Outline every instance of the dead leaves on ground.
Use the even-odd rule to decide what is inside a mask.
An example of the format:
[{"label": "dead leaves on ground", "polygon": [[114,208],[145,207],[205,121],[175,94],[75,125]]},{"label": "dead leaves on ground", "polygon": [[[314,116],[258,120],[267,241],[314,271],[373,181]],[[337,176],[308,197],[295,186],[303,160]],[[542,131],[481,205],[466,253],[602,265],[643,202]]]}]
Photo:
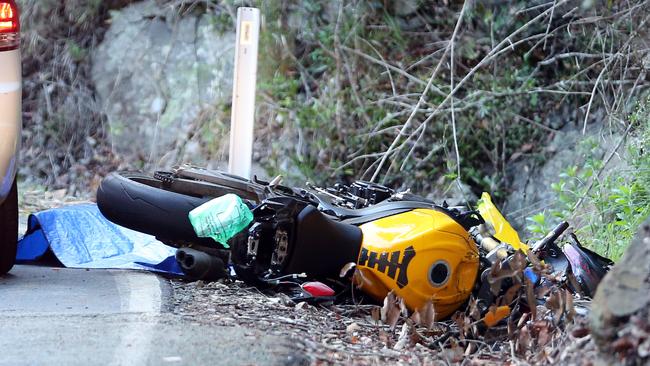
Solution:
[{"label": "dead leaves on ground", "polygon": [[416,310],[411,318],[416,325],[420,325],[424,327],[428,330],[430,330],[434,327],[436,313],[434,307],[433,302],[428,300],[420,309]]},{"label": "dead leaves on ground", "polygon": [[390,291],[384,299],[384,303],[381,309],[381,321],[388,325],[393,331],[397,323],[400,318],[400,315],[407,316],[408,312],[403,299],[396,296],[393,291]]},{"label": "dead leaves on ground", "polygon": [[[392,291],[387,294],[381,307],[372,308],[370,312],[373,321],[385,323],[387,328],[377,328],[377,338],[382,340],[387,348],[398,351],[423,346],[448,355],[450,360],[459,359],[469,356],[482,359],[491,353],[486,351],[497,345],[513,356],[525,358],[533,357],[540,360],[550,360],[551,348],[566,337],[565,328],[572,322],[576,315],[573,303],[573,295],[563,287],[560,280],[552,276],[550,266],[540,261],[530,250],[527,254],[518,251],[506,262],[493,264],[486,278],[491,294],[490,303],[471,297],[463,310],[456,312],[448,322],[436,322],[434,301],[429,301],[419,309],[409,312],[402,298]],[[341,270],[341,277],[351,277],[357,288],[365,282],[364,275],[352,262]],[[545,279],[541,284],[535,280],[535,275]]]},{"label": "dead leaves on ground", "polygon": [[563,317],[570,321],[574,319],[575,315],[575,309],[573,303],[573,295],[567,290],[558,289],[560,290],[552,292],[548,298],[545,303],[546,308],[552,311],[553,315],[553,320],[555,324],[559,324]]},{"label": "dead leaves on ground", "polygon": [[376,321],[381,320],[384,324],[389,325],[390,331],[394,331],[401,319],[403,322],[399,332],[397,341],[392,348],[396,350],[401,350],[416,344],[427,344],[432,343],[431,337],[439,336],[442,333],[435,320],[436,314],[433,302],[428,301],[421,307],[410,314],[403,300],[392,291],[390,291],[385,298],[382,307],[372,311],[372,318]]},{"label": "dead leaves on ground", "polygon": [[[575,313],[573,306],[573,295],[566,290],[560,288],[553,282],[536,287],[529,277],[524,274],[524,270],[531,264],[531,269],[539,276],[549,274],[549,266],[543,263],[532,253],[517,252],[507,263],[495,263],[491,268],[487,278],[492,293],[499,296],[494,299],[494,303],[479,305],[479,300],[471,297],[464,311],[456,312],[451,318],[458,332],[458,340],[473,339],[482,339],[488,329],[499,328],[498,324],[503,321],[509,325],[501,327],[504,337],[514,341],[517,353],[524,354],[529,350],[544,347],[552,339],[558,328],[573,320]],[[406,339],[413,341],[413,337],[408,338],[407,334],[416,334],[415,327],[420,327],[430,332],[435,324],[435,310],[432,300],[409,315],[403,300],[391,291],[387,295],[381,308],[373,318],[378,319],[388,325],[391,331],[395,331],[401,319],[403,322],[398,340],[399,347],[402,347]],[[544,306],[539,308],[538,304],[543,302]],[[345,269],[348,273],[353,267]]]}]

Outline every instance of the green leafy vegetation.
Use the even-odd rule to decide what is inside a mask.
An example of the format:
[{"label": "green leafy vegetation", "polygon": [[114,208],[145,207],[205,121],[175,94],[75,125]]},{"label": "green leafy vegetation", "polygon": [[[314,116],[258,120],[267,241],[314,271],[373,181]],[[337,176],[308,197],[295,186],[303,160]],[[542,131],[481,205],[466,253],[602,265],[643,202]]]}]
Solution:
[{"label": "green leafy vegetation", "polygon": [[[270,145],[279,135],[297,141],[297,145],[275,144],[265,164],[273,173],[286,172],[286,160],[294,162],[298,168],[294,176],[299,181],[308,179],[317,181],[372,177],[394,187],[410,188],[417,192],[438,192],[440,183],[459,178],[477,193],[488,190],[500,201],[506,197],[512,172],[507,171],[512,162],[523,157],[544,157],[544,143],[554,131],[571,122],[582,123],[583,114],[571,113],[579,106],[592,105],[591,112],[604,107],[606,99],[627,91],[607,89],[603,97],[590,98],[599,74],[631,69],[620,59],[602,54],[605,49],[629,50],[629,40],[640,21],[630,10],[644,8],[640,2],[632,5],[595,3],[587,7],[568,0],[552,11],[551,3],[532,7],[528,1],[514,1],[507,6],[472,3],[464,13],[459,31],[454,40],[454,70],[450,68],[448,47],[463,4],[420,1],[415,11],[405,13],[398,2],[371,1],[309,2],[284,1],[261,4],[265,19],[262,35],[261,81],[262,105],[257,112],[261,120],[271,121]],[[432,72],[439,67],[432,84],[409,125],[405,127]],[[607,111],[613,116],[628,113],[629,103],[618,103]],[[454,111],[459,162],[456,156],[451,116]],[[388,150],[388,158],[377,175],[378,162]],[[451,70],[456,89],[451,98]],[[574,12],[568,17],[557,16],[570,9]],[[397,141],[396,149],[389,151],[392,141]],[[607,13],[618,15],[605,21]]]},{"label": "green leafy vegetation", "polygon": [[584,155],[585,163],[580,166],[570,166],[559,174],[559,180],[550,186],[557,197],[552,207],[528,218],[528,231],[541,238],[555,225],[564,220],[568,220],[576,226],[576,230],[583,242],[596,251],[615,260],[620,257],[641,224],[650,214],[650,155],[646,149],[650,144],[650,100],[646,100],[629,117],[629,122],[633,128],[629,135],[620,136],[630,140],[628,147],[619,153],[622,157],[615,168],[611,161],[608,166],[603,158],[594,158],[594,151],[599,143],[592,139],[584,141],[577,150]]}]

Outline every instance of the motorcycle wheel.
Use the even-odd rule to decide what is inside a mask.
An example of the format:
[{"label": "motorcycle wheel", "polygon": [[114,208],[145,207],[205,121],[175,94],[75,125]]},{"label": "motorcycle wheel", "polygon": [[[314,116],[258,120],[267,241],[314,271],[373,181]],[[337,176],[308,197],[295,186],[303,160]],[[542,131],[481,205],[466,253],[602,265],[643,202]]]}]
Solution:
[{"label": "motorcycle wheel", "polygon": [[0,275],[7,273],[14,265],[16,255],[18,232],[18,211],[17,188],[16,180],[14,180],[10,193],[2,204],[0,204]]},{"label": "motorcycle wheel", "polygon": [[176,247],[194,245],[209,247],[221,246],[210,238],[198,238],[189,220],[188,215],[191,210],[212,199],[228,193],[241,194],[242,192],[235,188],[223,186],[211,185],[207,182],[182,179],[182,184],[174,185],[144,174],[131,172],[116,172],[108,175],[102,182],[97,191],[97,204],[100,211],[107,219],[119,225],[154,236],[165,243]]}]

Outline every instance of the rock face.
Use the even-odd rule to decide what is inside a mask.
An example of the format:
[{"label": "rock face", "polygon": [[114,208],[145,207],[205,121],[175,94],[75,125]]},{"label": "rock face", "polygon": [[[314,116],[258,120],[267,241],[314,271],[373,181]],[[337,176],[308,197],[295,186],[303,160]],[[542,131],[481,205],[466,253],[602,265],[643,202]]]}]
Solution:
[{"label": "rock face", "polygon": [[[141,168],[153,168],[188,161],[199,164],[205,164],[206,154],[201,151],[203,145],[227,141],[227,135],[222,132],[215,137],[214,122],[219,127],[228,126],[229,116],[214,114],[215,108],[230,104],[232,89],[232,72],[234,55],[234,26],[228,25],[222,28],[233,29],[230,33],[220,33],[218,16],[199,10],[181,14],[160,6],[153,0],[146,0],[112,13],[111,25],[104,38],[93,54],[92,78],[109,123],[114,151],[125,157],[124,161],[135,162]],[[213,141],[204,141],[201,135],[208,134]],[[217,150],[227,152],[227,142]]]},{"label": "rock face", "polygon": [[[608,154],[615,146],[621,136],[603,132],[595,125],[591,125],[583,136],[582,131],[582,126],[568,124],[558,131],[545,149],[552,156],[541,163],[535,159],[525,159],[510,165],[509,173],[512,177],[512,183],[509,189],[512,193],[507,199],[503,210],[511,224],[513,224],[521,233],[526,224],[525,218],[543,211],[551,206],[556,199],[556,193],[550,188],[551,184],[559,182],[559,174],[565,171],[568,167],[576,165],[581,167],[585,162],[585,155],[577,152],[582,141],[589,139],[597,140],[597,146],[588,154],[595,156]],[[621,168],[624,164],[619,155],[615,155],[607,165],[608,172]],[[620,149],[622,154],[624,149]]]},{"label": "rock face", "polygon": [[650,218],[640,228],[628,249],[620,260],[604,278],[600,284],[592,304],[591,321],[592,334],[603,356],[608,357],[615,353],[621,358],[625,358],[629,364],[647,364],[650,360]]}]

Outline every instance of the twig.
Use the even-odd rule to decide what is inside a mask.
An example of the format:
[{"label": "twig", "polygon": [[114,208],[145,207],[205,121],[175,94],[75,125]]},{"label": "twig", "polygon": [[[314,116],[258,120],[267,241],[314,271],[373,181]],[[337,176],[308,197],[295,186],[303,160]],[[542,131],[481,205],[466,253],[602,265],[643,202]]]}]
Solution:
[{"label": "twig", "polygon": [[614,55],[610,54],[596,54],[581,52],[565,52],[567,53],[558,54],[552,57],[539,62],[537,63],[540,65],[548,65],[553,63],[561,59],[568,58],[576,57],[583,58],[598,58],[600,59],[604,57],[610,57]]},{"label": "twig", "polygon": [[418,78],[397,67],[390,64],[381,60],[377,59],[358,50],[345,46],[341,46],[341,49],[353,53],[366,59],[372,62],[383,66],[398,73],[399,74],[416,83],[422,85],[427,85],[425,82]]},{"label": "twig", "polygon": [[[441,58],[428,81],[417,103],[413,109],[412,112],[401,130],[389,147],[386,153],[382,158],[379,164],[370,180],[372,182],[374,182],[381,170],[389,154],[394,150],[404,131],[411,126],[414,117],[421,104],[424,103],[427,93],[431,86],[433,81],[437,74],[450,48],[448,44]],[[452,35],[452,39],[455,37],[462,21],[467,5],[467,1],[465,1],[462,8],[453,33]],[[450,98],[448,95],[446,99]]]},{"label": "twig", "polygon": [[555,4],[557,0],[554,0],[551,13],[549,17],[549,20],[545,34],[543,48],[543,50],[546,50],[546,46],[550,29],[552,22],[554,14]]},{"label": "twig", "polygon": [[311,89],[309,85],[308,79],[309,75],[305,68],[302,64],[293,53],[290,49],[287,41],[285,35],[280,35],[280,41],[287,54],[296,65],[299,71],[304,90],[305,90],[306,100],[311,100],[312,96],[311,93]]},{"label": "twig", "polygon": [[595,182],[600,176],[609,162],[613,157],[625,140],[631,129],[634,123],[630,122],[617,144],[604,161],[602,166],[595,175],[593,175],[589,184],[587,188],[583,194],[573,207],[571,212],[575,212],[581,205],[584,201],[587,195],[595,183]]},{"label": "twig", "polygon": [[369,46],[377,55],[381,60],[383,63],[383,65],[386,69],[391,86],[391,89],[394,97],[397,95],[397,91],[392,75],[390,67],[388,67],[388,63],[383,57],[379,51],[368,41],[363,38],[359,37],[360,41],[361,40]]},{"label": "twig", "polygon": [[521,120],[540,128],[553,133],[563,133],[562,131],[553,129],[540,123],[525,117],[518,114],[514,114],[515,117]]},{"label": "twig", "polygon": [[372,153],[360,155],[353,158],[347,162],[341,165],[334,170],[336,172],[354,163],[355,161],[368,158],[378,157],[384,155],[383,151],[380,153]]},{"label": "twig", "polygon": [[[510,39],[522,32],[532,24],[541,19],[549,13],[552,9],[548,9],[535,17],[513,32],[503,40],[494,48],[475,66],[474,66],[436,108],[424,122],[398,147],[398,151],[402,149],[405,144],[414,134],[422,132],[430,121],[438,114],[440,110],[465,83],[481,68],[495,57],[508,50],[508,48],[512,47],[524,40],[513,44]],[[393,141],[390,146],[387,152],[392,152],[396,147],[406,128],[410,127],[409,119],[400,133]],[[371,181],[373,181],[379,173],[388,155],[384,155]],[[564,4],[569,0],[562,0],[554,5],[555,8]],[[535,36],[526,37],[525,41],[531,39]],[[504,48],[507,44],[511,46],[507,48]]]},{"label": "twig", "polygon": [[551,5],[555,4],[555,1],[551,1],[553,2],[550,2],[533,6],[523,9],[519,10],[514,14],[518,15],[522,14],[522,13],[531,11],[536,10],[540,8],[548,6],[553,6]]},{"label": "twig", "polygon": [[[452,130],[456,160],[456,164],[457,172],[456,181],[458,188],[460,192],[463,197],[464,201],[468,201],[463,188],[461,184],[461,178],[460,157],[458,143],[456,124],[454,109],[454,101],[452,97],[450,103],[451,110],[451,114]],[[451,47],[450,56],[450,88],[453,93],[454,87],[454,54],[455,44],[454,35],[457,34],[455,30],[450,41],[450,49]]]},{"label": "twig", "polygon": [[[599,82],[603,75],[610,65],[617,57],[611,56],[599,74],[597,79],[594,85],[588,105],[583,125],[583,136],[586,132],[586,128],[590,111],[592,105],[596,90],[599,84]],[[650,16],[646,16],[639,24],[637,28],[630,34],[628,40],[620,47],[620,51],[621,50],[625,49],[638,34],[637,29],[644,29],[645,24],[650,18]],[[619,55],[618,51],[615,55]]]},{"label": "twig", "polygon": [[586,110],[583,126],[582,135],[586,134],[587,123],[590,113],[591,108],[596,92],[596,90],[602,77],[609,66],[615,59],[615,57],[610,57],[609,59],[599,74],[593,87],[587,107],[587,112]]},{"label": "twig", "polygon": [[342,131],[342,117],[341,115],[343,106],[341,92],[342,88],[341,83],[341,69],[343,68],[340,51],[340,42],[339,33],[340,25],[343,9],[343,0],[339,0],[338,9],[333,38],[334,48],[334,57],[336,64],[336,69],[334,93],[334,97],[336,102],[335,107],[335,123],[336,123],[339,140],[343,140]]}]

